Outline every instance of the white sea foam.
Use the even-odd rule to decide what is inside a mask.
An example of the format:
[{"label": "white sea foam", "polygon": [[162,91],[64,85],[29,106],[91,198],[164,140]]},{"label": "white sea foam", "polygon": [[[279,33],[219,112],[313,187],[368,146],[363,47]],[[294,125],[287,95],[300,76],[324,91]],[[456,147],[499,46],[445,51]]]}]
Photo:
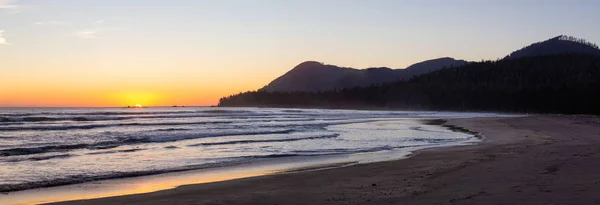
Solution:
[{"label": "white sea foam", "polygon": [[209,108],[190,107],[186,108],[159,108],[131,109],[117,108],[95,109],[38,108],[34,109],[0,109],[0,179],[0,191],[6,191],[74,183],[103,179],[151,174],[252,162],[263,158],[282,158],[294,156],[312,156],[376,152],[470,143],[478,140],[472,134],[455,132],[439,126],[421,123],[418,119],[477,117],[492,117],[498,114],[481,113],[370,111],[309,109]]}]

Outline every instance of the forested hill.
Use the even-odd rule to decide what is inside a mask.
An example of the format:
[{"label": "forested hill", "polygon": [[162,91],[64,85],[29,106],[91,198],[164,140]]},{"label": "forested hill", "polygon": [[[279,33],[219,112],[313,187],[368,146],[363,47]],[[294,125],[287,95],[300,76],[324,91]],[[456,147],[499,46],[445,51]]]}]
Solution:
[{"label": "forested hill", "polygon": [[467,64],[459,67],[445,69],[416,77],[408,81],[314,93],[308,92],[268,92],[262,91],[248,92],[222,98],[219,105],[224,106],[292,107],[353,108],[375,108],[417,110],[492,111],[551,113],[575,113],[600,114],[600,57],[592,55],[580,54],[561,54],[507,59],[496,61],[490,61]]},{"label": "forested hill", "polygon": [[535,43],[513,52],[505,58],[517,58],[535,56],[547,55],[568,54],[586,54],[591,55],[600,56],[600,51],[597,45],[582,39],[564,35],[561,35],[545,41]]},{"label": "forested hill", "polygon": [[327,91],[336,89],[347,88],[358,86],[367,86],[373,84],[387,83],[396,81],[409,79],[414,76],[430,72],[448,67],[464,65],[469,62],[446,57],[421,62],[410,66],[405,69],[394,69],[383,67],[363,69],[359,69],[340,67],[333,65],[328,65],[318,62],[312,61],[308,61],[301,63],[283,75],[277,78],[264,87],[261,90],[275,92],[286,92],[301,91],[312,92]]}]

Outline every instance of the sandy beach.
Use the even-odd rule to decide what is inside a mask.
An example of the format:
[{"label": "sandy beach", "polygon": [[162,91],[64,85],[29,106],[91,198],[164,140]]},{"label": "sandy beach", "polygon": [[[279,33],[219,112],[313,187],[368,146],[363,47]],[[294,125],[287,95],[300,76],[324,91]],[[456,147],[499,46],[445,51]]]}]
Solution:
[{"label": "sandy beach", "polygon": [[445,124],[459,126],[483,134],[486,139],[478,145],[430,149],[417,152],[413,157],[403,160],[365,164],[340,168],[262,176],[204,184],[189,185],[152,193],[57,203],[62,205],[81,204],[223,204],[600,204],[600,171],[600,118],[583,116],[529,116],[510,118],[475,118],[450,120]]}]

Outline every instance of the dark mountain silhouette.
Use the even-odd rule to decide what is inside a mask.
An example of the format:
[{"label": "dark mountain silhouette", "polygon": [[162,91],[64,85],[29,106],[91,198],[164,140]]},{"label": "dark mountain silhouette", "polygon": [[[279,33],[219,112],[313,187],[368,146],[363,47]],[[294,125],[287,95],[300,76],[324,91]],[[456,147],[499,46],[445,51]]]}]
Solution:
[{"label": "dark mountain silhouette", "polygon": [[302,63],[301,63],[283,75],[274,80],[262,89],[266,91],[310,91],[308,92],[317,91],[330,90],[336,88],[342,79],[352,80],[353,76],[358,76],[361,71],[351,68],[345,68],[332,65],[327,65],[313,61],[307,61]]},{"label": "dark mountain silhouette", "polygon": [[383,67],[363,69],[359,69],[340,67],[333,65],[328,65],[313,61],[309,61],[301,63],[285,74],[279,77],[267,85],[261,90],[275,92],[292,92],[296,91],[317,92],[360,86],[367,86],[373,84],[378,84],[405,80],[418,75],[438,70],[447,67],[458,66],[466,64],[466,61],[449,58],[440,58],[422,62],[412,65],[405,69],[394,69]]},{"label": "dark mountain silhouette", "polygon": [[532,44],[519,50],[513,52],[504,58],[516,58],[534,56],[552,55],[561,54],[586,54],[591,55],[600,56],[600,51],[598,48],[598,46],[583,39],[576,38],[571,36],[561,35],[545,41]]},{"label": "dark mountain silhouette", "polygon": [[472,63],[457,67],[440,70],[419,76],[406,81],[401,81],[379,85],[373,85],[365,87],[357,87],[325,92],[277,92],[253,91],[225,97],[220,100],[219,106],[295,107],[344,108],[362,108],[416,110],[496,111],[580,114],[600,114],[600,63],[600,56],[580,54],[564,54],[560,55],[548,55]]},{"label": "dark mountain silhouette", "polygon": [[446,67],[459,66],[461,66],[468,63],[467,61],[462,60],[458,60],[448,57],[444,57],[446,58],[441,58],[429,60],[417,63],[410,66],[405,69],[410,77],[415,76],[439,70]]},{"label": "dark mountain silhouette", "polygon": [[[269,92],[265,90],[247,92],[221,98],[219,106],[298,107],[347,108],[399,109],[408,110],[433,110],[496,111],[580,114],[600,114],[600,51],[597,46],[584,40],[566,36],[559,36],[542,42],[536,43],[514,52],[505,58],[495,61],[485,61],[450,67],[446,69],[439,69],[439,65],[445,65],[443,58],[416,64],[404,70],[400,77],[389,74],[398,71],[386,68],[375,68],[358,71],[346,68],[351,73],[360,73],[378,79],[412,77],[403,81],[394,81],[386,83],[376,83],[362,87],[358,86],[320,92],[295,91],[291,92]],[[360,76],[344,75],[337,80],[359,85],[377,81],[366,81]],[[452,63],[454,59],[445,59]],[[316,67],[323,66],[317,62]],[[309,77],[305,81],[312,82]],[[430,66],[437,69],[429,70]]]}]

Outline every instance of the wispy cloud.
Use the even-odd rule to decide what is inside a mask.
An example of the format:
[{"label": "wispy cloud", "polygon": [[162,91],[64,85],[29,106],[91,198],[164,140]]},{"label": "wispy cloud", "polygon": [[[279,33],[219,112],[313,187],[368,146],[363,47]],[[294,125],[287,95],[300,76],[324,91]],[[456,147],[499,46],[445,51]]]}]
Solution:
[{"label": "wispy cloud", "polygon": [[49,25],[58,26],[67,25],[71,23],[64,21],[49,21],[47,22],[38,22],[34,24],[39,25]]},{"label": "wispy cloud", "polygon": [[99,21],[94,21],[93,24],[100,24],[104,23],[104,20],[97,20]]},{"label": "wispy cloud", "polygon": [[13,0],[14,1],[8,0],[0,0],[0,9],[18,9],[19,7],[19,5],[15,4],[17,2]]},{"label": "wispy cloud", "polygon": [[12,15],[20,13],[24,11],[23,6],[18,4],[17,5],[17,0],[0,0],[0,12],[2,11],[6,11],[6,14]]},{"label": "wispy cloud", "polygon": [[122,31],[129,30],[128,28],[122,27],[95,27],[97,28],[92,28],[80,30],[75,32],[74,35],[79,38],[86,39],[105,39],[104,36],[105,34],[110,33],[114,31]]},{"label": "wispy cloud", "polygon": [[82,30],[75,32],[75,36],[80,38],[87,39],[102,39],[98,35],[99,32],[97,30],[87,29],[86,30]]},{"label": "wispy cloud", "polygon": [[0,45],[4,45],[9,44],[6,40],[3,35],[4,34],[4,30],[0,30]]},{"label": "wispy cloud", "polygon": [[19,9],[15,9],[6,13],[12,15],[17,14],[22,12],[25,10]]}]

